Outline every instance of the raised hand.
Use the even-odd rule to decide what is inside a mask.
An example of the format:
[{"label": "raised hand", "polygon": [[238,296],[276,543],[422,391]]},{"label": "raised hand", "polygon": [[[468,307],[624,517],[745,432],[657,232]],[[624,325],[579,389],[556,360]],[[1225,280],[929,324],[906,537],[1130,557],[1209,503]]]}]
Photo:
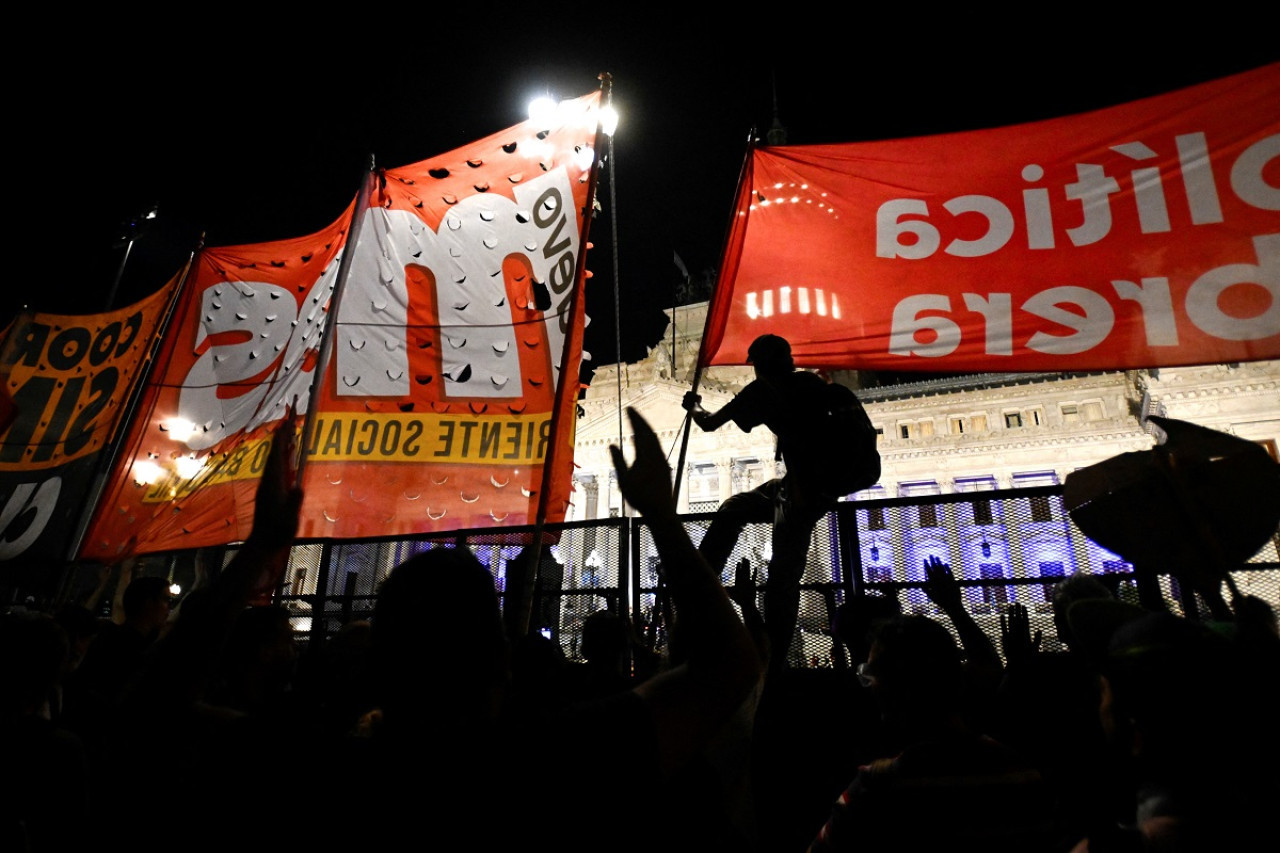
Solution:
[{"label": "raised hand", "polygon": [[613,445],[609,448],[617,474],[620,491],[628,503],[648,519],[675,516],[675,504],[673,499],[671,470],[655,432],[638,412],[629,407],[627,411],[633,430],[635,453],[632,463],[628,465],[620,447]]},{"label": "raised hand", "polygon": [[291,546],[297,533],[302,495],[296,476],[296,438],[291,413],[274,429],[267,461],[256,492],[254,516],[251,538],[259,544],[269,547]]},{"label": "raised hand", "polygon": [[963,608],[961,589],[950,568],[937,557],[933,556],[924,561],[925,578],[924,590],[929,599],[944,611],[950,613]]},{"label": "raised hand", "polygon": [[1041,630],[1031,631],[1029,612],[1024,605],[1016,603],[1009,606],[1008,611],[1000,614],[1001,641],[1005,659],[1010,662],[1025,660],[1033,656],[1040,650],[1043,635]]}]

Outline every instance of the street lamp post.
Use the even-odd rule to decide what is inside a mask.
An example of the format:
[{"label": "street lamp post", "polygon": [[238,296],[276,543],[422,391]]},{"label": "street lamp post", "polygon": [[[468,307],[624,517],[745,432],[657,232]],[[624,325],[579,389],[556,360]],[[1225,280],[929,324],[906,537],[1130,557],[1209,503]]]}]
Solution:
[{"label": "street lamp post", "polygon": [[103,308],[104,313],[113,307],[121,280],[133,245],[141,235],[145,223],[155,219],[157,215],[157,207],[153,205],[144,214],[130,219],[124,226],[124,252],[117,270],[110,290]]}]

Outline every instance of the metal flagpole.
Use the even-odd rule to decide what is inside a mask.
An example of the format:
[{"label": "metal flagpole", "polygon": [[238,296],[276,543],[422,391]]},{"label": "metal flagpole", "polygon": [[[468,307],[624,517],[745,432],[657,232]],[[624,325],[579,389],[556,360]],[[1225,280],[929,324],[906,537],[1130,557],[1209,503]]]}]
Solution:
[{"label": "metal flagpole", "polygon": [[302,440],[299,447],[295,482],[301,485],[306,462],[306,449],[310,444],[309,433],[314,427],[314,415],[328,368],[328,362],[332,354],[337,331],[341,299],[357,245],[359,233],[372,190],[375,168],[374,158],[370,154],[369,167],[362,178],[329,304],[328,315],[321,334],[320,349],[315,371],[309,391],[308,402],[301,431]]},{"label": "metal flagpole", "polygon": [[[707,340],[706,331],[715,313],[717,299],[719,295],[719,279],[723,272],[723,260],[729,244],[729,238],[733,228],[734,216],[744,183],[747,179],[754,149],[755,133],[754,127],[749,135],[746,155],[743,162],[734,199],[734,209],[730,215],[721,256],[721,267],[717,275],[717,286],[713,291],[709,302],[692,383],[691,393],[696,393],[699,386],[703,367]],[[672,495],[678,500],[685,463],[688,441],[692,423],[692,415],[686,411]],[[675,314],[673,309],[673,324]]]},{"label": "metal flagpole", "polygon": [[[568,307],[571,322],[563,343],[558,380],[550,423],[551,441],[544,461],[532,542],[527,549],[532,558],[525,562],[526,577],[518,579],[515,601],[506,600],[511,607],[510,615],[504,612],[510,638],[514,639],[528,632],[533,590],[541,560],[550,484],[559,447],[560,424],[566,405],[565,397],[572,390],[576,397],[580,381],[578,375],[568,376],[564,372],[572,359],[572,350],[586,272],[586,258],[590,225],[592,221],[600,168],[600,153],[605,135],[603,125],[598,121],[594,146],[596,156],[591,168],[586,201],[582,214],[583,218],[574,284]],[[602,90],[601,110],[610,106],[612,81],[610,73],[604,72],[599,75]],[[508,595],[512,585],[508,577]]]},{"label": "metal flagpole", "polygon": [[81,510],[77,528],[70,544],[67,561],[74,561],[90,525],[98,503],[106,486],[106,481],[114,467],[120,453],[120,441],[127,433],[151,375],[156,365],[156,360],[181,297],[184,292],[197,255],[204,247],[205,236],[202,232],[194,250],[190,253],[181,277],[172,294],[156,329],[147,354],[132,388],[123,414],[117,422],[95,468],[94,478]]}]

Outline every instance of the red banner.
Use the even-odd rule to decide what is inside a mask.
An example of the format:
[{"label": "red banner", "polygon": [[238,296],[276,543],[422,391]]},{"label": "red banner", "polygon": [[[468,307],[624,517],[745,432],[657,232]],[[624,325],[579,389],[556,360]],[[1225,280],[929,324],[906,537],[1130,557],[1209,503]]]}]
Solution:
[{"label": "red banner", "polygon": [[287,405],[297,397],[300,412],[305,410],[331,298],[354,209],[352,204],[339,220],[317,235],[277,242],[201,250],[178,304],[110,478],[81,547],[81,558],[113,561],[125,555],[227,544],[245,539],[250,531],[257,480],[265,464],[269,429],[285,415]]},{"label": "red banner", "polygon": [[1110,109],[1021,126],[883,142],[761,148],[749,152],[703,345],[702,364],[745,364],[747,346],[766,330],[787,337],[800,366],[898,371],[1072,371],[1256,360],[1280,357],[1280,63],[1246,73]]},{"label": "red banner", "polygon": [[68,558],[93,486],[102,452],[127,411],[130,398],[181,276],[176,276],[158,292],[134,305],[95,315],[22,314],[8,328],[0,370],[4,375],[4,395],[10,401],[11,421],[0,429],[0,561],[23,558],[59,561]]},{"label": "red banner", "polygon": [[[193,284],[177,312],[143,411],[133,424],[130,452],[120,463],[81,554],[100,558],[239,542],[250,533],[254,491],[269,448],[269,431],[294,405],[302,435],[304,506],[301,539],[348,539],[533,523],[544,483],[543,463],[558,445],[545,521],[562,521],[569,495],[574,417],[557,418],[558,435],[551,434],[557,383],[564,376],[576,392],[584,319],[578,271],[600,97],[598,93],[563,103],[549,125],[529,121],[431,160],[376,174],[366,206],[353,206],[327,230],[302,239],[201,251]],[[570,411],[577,394],[562,395]]]},{"label": "red banner", "polygon": [[[585,316],[583,299],[572,299],[583,278],[578,270],[600,100],[600,93],[561,103],[549,125],[531,120],[444,156],[385,172],[365,211],[350,275],[341,293],[333,364],[304,442],[306,507],[301,535],[321,538],[378,536],[534,524],[544,484],[544,461],[554,455],[544,521],[563,521],[571,485],[574,418]],[[556,390],[560,382],[569,382],[561,413],[552,432]]]}]

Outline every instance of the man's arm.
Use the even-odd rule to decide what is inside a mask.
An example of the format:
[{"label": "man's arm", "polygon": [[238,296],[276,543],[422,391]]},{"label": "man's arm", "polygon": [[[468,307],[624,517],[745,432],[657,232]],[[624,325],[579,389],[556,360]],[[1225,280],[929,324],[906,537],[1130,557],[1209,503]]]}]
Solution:
[{"label": "man's arm", "polygon": [[685,662],[637,686],[634,691],[646,702],[652,715],[664,770],[676,770],[703,749],[745,701],[763,673],[759,656],[748,631],[735,611],[724,588],[690,540],[676,512],[671,492],[671,472],[658,438],[646,421],[632,409],[627,409],[634,433],[635,457],[629,466],[617,445],[610,448],[623,497],[646,519],[659,553],[664,578],[677,612]]},{"label": "man's arm", "polygon": [[682,402],[683,408],[690,413],[691,417],[701,430],[709,432],[717,429],[731,419],[726,410],[727,406],[716,412],[709,412],[701,406],[701,397],[695,392],[691,391],[686,393]]}]

